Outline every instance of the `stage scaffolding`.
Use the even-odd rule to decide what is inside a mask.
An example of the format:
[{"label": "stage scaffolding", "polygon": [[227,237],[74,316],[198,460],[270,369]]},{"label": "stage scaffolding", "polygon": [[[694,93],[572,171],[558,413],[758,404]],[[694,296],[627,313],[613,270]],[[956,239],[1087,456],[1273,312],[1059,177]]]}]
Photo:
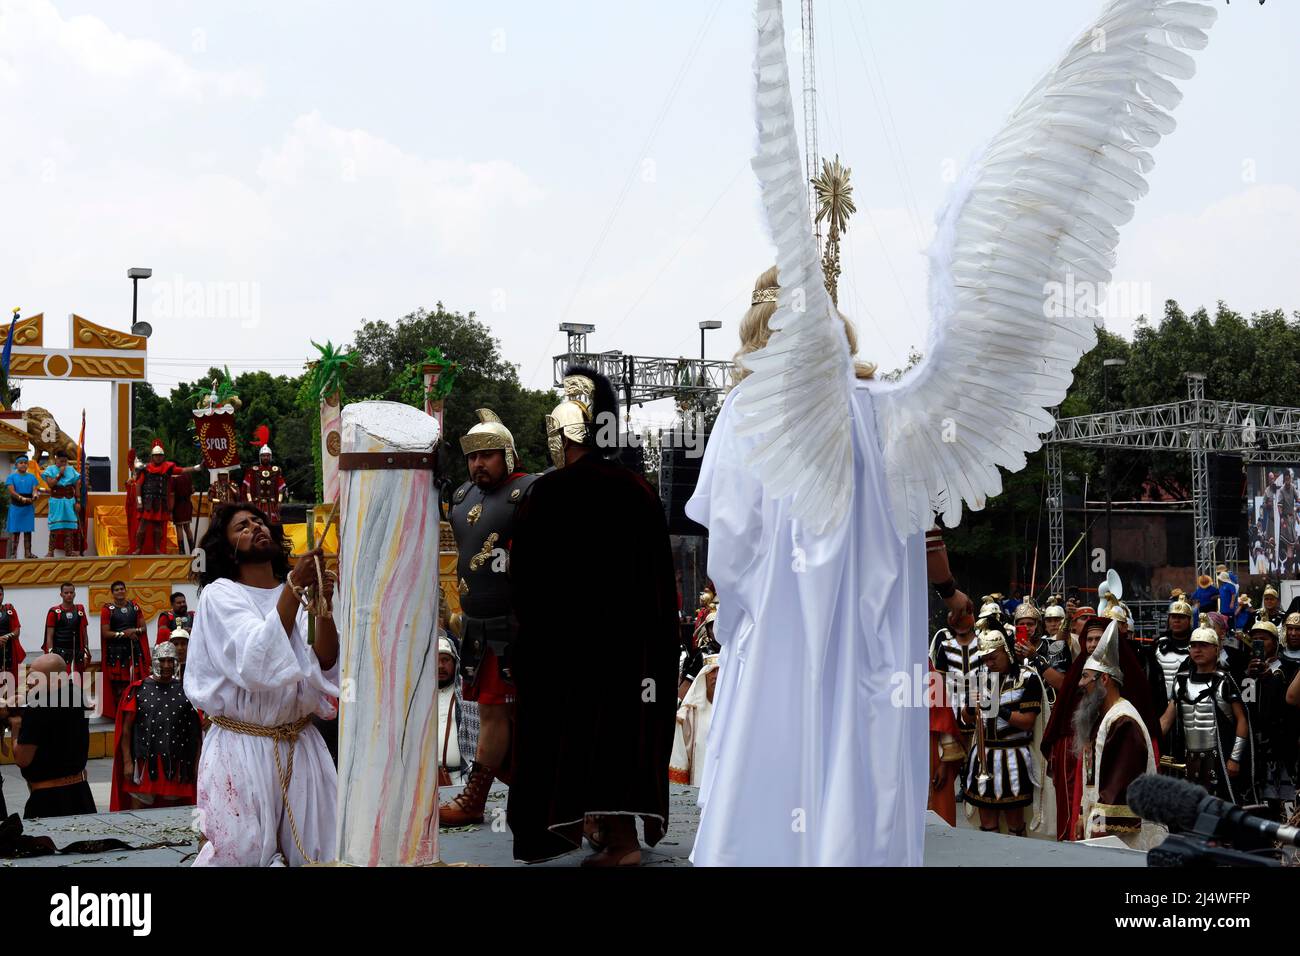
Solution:
[{"label": "stage scaffolding", "polygon": [[1049,532],[1050,590],[1062,590],[1066,555],[1061,447],[1071,446],[1189,454],[1191,461],[1195,564],[1197,574],[1213,572],[1217,559],[1229,564],[1238,560],[1238,537],[1215,538],[1212,532],[1208,458],[1212,454],[1241,455],[1246,464],[1288,463],[1300,459],[1300,408],[1207,400],[1204,394],[1204,374],[1187,372],[1188,394],[1186,401],[1059,419],[1051,435],[1044,441],[1047,472]]}]

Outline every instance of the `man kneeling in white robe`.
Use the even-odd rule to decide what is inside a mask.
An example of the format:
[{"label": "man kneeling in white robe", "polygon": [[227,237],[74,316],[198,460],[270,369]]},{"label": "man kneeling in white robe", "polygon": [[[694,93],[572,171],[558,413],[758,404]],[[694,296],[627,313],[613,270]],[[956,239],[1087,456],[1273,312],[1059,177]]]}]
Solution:
[{"label": "man kneeling in white robe", "polygon": [[[317,616],[314,645],[306,643],[307,615],[298,594],[305,585],[317,585],[316,550],[300,557],[291,573],[282,530],[251,505],[233,504],[219,509],[201,544],[200,596],[184,674],[184,689],[192,704],[213,722],[202,745],[196,798],[204,842],[194,865],[261,866],[331,861],[337,856],[336,811],[338,774],[312,717],[333,717],[337,698],[338,636],[332,618]],[[321,592],[327,603],[333,598],[333,576],[325,575]]]}]

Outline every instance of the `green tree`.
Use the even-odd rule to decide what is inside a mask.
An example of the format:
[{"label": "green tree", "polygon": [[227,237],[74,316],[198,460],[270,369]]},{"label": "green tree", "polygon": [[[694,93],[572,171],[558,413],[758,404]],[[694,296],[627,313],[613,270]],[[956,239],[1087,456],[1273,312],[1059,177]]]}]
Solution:
[{"label": "green tree", "polygon": [[367,397],[406,402],[400,383],[409,370],[421,363],[429,348],[435,346],[460,367],[456,383],[444,406],[445,438],[452,447],[456,482],[467,477],[457,441],[477,421],[476,408],[489,408],[496,412],[513,434],[523,470],[540,471],[549,464],[543,421],[556,402],[552,392],[523,388],[516,367],[505,360],[489,327],[472,313],[449,312],[439,301],[432,312],[423,308],[398,319],[395,324],[368,320],[357,333],[351,348],[359,359],[343,381],[348,398]]}]

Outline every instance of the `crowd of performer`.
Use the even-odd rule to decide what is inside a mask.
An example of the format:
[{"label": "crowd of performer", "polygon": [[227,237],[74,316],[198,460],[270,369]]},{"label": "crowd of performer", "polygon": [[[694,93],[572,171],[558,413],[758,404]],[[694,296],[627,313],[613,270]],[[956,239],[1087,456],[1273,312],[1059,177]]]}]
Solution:
[{"label": "crowd of performer", "polygon": [[960,807],[985,830],[1072,840],[1113,837],[1134,848],[1147,849],[1164,838],[1159,827],[1142,819],[1128,806],[1127,785],[1144,773],[1168,774],[1198,784],[1211,794],[1283,823],[1295,813],[1300,751],[1300,598],[1284,613],[1275,586],[1264,586],[1256,609],[1227,567],[1219,566],[1215,579],[1203,574],[1191,595],[1174,588],[1162,633],[1154,640],[1139,639],[1130,610],[1120,601],[1103,597],[1095,608],[1054,596],[1041,609],[1029,598],[1013,604],[999,595],[987,595],[979,605],[951,612],[930,643],[930,665],[938,693],[931,699],[931,808],[956,826]]},{"label": "crowd of performer", "polygon": [[[194,616],[182,591],[171,594],[169,609],[158,616],[151,641],[147,617],[122,580],[111,584],[112,600],[99,610],[99,635],[102,652],[98,682],[69,678],[69,671],[81,676],[94,669],[88,647],[89,617],[70,582],[59,587],[59,600],[46,611],[40,655],[27,662],[25,706],[18,708],[15,689],[25,657],[20,641],[22,626],[17,610],[0,596],[0,679],[8,693],[0,693],[0,741],[6,731],[13,736],[13,757],[28,785],[27,818],[96,812],[85,770],[89,751],[88,712],[97,711],[115,723],[110,810],[194,804],[203,719],[182,691],[182,679]],[[0,821],[8,814],[0,791]]]},{"label": "crowd of performer", "polygon": [[[86,549],[81,500],[85,478],[70,461],[65,450],[55,451],[48,466],[38,473],[28,455],[18,455],[5,482],[9,498],[6,519],[10,558],[19,558],[21,546],[26,558],[38,559],[32,548],[37,498],[48,497],[48,545],[44,557],[53,559],[60,550],[67,557],[80,557]],[[204,469],[202,465],[182,466],[170,460],[161,442],[154,442],[147,461],[136,462],[134,450],[130,454],[129,476],[126,482],[127,538],[131,554],[160,554],[168,552],[167,525],[174,527],[178,553],[190,553],[194,550],[196,531],[193,474]],[[270,444],[261,444],[257,464],[243,467],[243,479],[238,484],[231,480],[231,469],[222,469],[215,475],[206,494],[208,511],[221,504],[241,501],[255,504],[276,522],[288,490],[281,467],[274,463]]]}]

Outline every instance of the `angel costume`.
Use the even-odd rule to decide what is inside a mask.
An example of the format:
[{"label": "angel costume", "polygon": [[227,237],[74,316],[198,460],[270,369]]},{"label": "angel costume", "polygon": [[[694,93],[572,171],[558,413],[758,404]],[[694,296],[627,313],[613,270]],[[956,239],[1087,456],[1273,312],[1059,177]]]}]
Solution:
[{"label": "angel costume", "polygon": [[961,179],[940,221],[931,257],[931,328],[926,361],[893,384],[856,381],[842,324],[825,289],[811,224],[787,68],[780,0],[756,0],[758,39],[755,61],[758,147],[753,163],[775,249],[780,286],[768,345],[742,358],[747,376],[728,396],[712,433],[688,516],[710,529],[708,571],[722,601],[714,636],[723,647],[700,801],[703,811],[692,858],[697,865],[916,865],[921,863],[927,783],[928,711],[897,685],[925,673],[926,575],[922,537],[939,511],[948,528],[1002,490],[999,467],[1016,472],[1055,422],[1048,410],[1064,399],[1077,359],[1096,342],[1092,316],[1067,308],[1057,315],[1043,301],[1051,283],[1108,281],[1120,224],[1130,218],[1152,163],[1147,149],[1173,127],[1168,113],[1180,96],[1168,77],[1191,76],[1192,58],[1175,47],[1202,48],[1216,10],[1200,2],[1114,0],[1016,109],[1007,125]]},{"label": "angel costume", "polygon": [[[299,865],[305,862],[297,843],[312,861],[332,861],[337,857],[336,812],[338,774],[312,716],[333,717],[336,709],[329,698],[338,698],[338,666],[323,672],[313,649],[306,643],[306,611],[298,610],[292,637],[287,636],[276,607],[283,586],[258,588],[219,578],[202,589],[184,672],[184,690],[194,706],[214,722],[204,738],[199,767],[197,802],[204,842],[194,866],[238,866]],[[281,740],[221,726],[231,720],[262,728],[297,728],[296,737]],[[280,773],[291,766],[286,813]]]}]

